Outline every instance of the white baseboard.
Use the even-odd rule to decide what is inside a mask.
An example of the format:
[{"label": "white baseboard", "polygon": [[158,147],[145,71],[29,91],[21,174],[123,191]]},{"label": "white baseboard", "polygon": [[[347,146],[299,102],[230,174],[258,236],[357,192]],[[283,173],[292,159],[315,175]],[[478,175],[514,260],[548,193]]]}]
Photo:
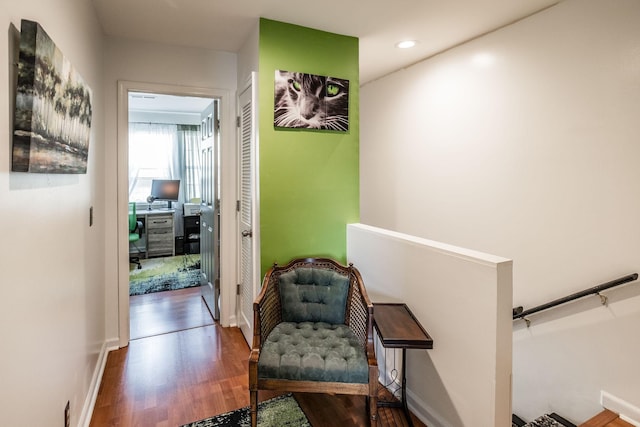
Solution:
[{"label": "white baseboard", "polygon": [[231,316],[229,316],[229,323],[228,327],[238,327],[238,322],[235,314]]},{"label": "white baseboard", "polygon": [[432,408],[425,402],[416,396],[411,390],[407,389],[407,400],[408,406],[411,412],[426,425],[430,427],[450,427],[450,425]]},{"label": "white baseboard", "polygon": [[640,427],[640,408],[613,395],[605,391],[601,391],[600,403],[605,408],[620,415],[620,418],[629,423],[637,427]]},{"label": "white baseboard", "polygon": [[119,348],[119,340],[116,338],[108,340],[103,343],[93,375],[78,424],[78,427],[89,427],[101,382],[106,364],[108,353]]}]

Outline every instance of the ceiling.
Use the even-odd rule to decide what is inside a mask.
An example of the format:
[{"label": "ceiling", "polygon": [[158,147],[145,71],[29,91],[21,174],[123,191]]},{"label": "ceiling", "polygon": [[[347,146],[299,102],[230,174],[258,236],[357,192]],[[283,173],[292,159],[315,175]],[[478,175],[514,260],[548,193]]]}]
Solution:
[{"label": "ceiling", "polygon": [[[306,0],[92,0],[105,33],[110,36],[165,44],[196,47],[237,53],[261,17],[359,38],[360,83],[363,84],[424,59],[449,48],[523,18],[559,2],[560,0],[439,0],[366,0],[327,0],[313,2]],[[417,46],[410,49],[397,49],[394,44],[405,39],[419,40]]]}]

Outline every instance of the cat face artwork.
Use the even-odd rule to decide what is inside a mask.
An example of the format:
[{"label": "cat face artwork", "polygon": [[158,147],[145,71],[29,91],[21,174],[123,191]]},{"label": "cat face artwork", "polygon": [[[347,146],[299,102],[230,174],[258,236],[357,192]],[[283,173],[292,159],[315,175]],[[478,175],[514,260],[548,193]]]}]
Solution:
[{"label": "cat face artwork", "polygon": [[338,131],[347,131],[349,127],[348,109],[349,101],[349,80],[302,73],[276,70],[275,74],[274,127],[320,129]]}]

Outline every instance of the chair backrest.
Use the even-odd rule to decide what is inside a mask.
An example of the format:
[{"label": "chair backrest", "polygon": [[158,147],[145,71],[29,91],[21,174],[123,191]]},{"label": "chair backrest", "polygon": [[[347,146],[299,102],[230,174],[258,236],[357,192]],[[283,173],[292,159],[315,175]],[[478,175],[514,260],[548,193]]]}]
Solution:
[{"label": "chair backrest", "polygon": [[136,207],[136,203],[134,202],[129,202],[129,231],[130,233],[135,232],[137,225]]},{"label": "chair backrest", "polygon": [[288,322],[325,322],[331,324],[344,324],[347,298],[349,293],[350,279],[348,275],[344,275],[334,270],[317,267],[298,267],[279,276],[279,287],[282,311],[282,320]]}]

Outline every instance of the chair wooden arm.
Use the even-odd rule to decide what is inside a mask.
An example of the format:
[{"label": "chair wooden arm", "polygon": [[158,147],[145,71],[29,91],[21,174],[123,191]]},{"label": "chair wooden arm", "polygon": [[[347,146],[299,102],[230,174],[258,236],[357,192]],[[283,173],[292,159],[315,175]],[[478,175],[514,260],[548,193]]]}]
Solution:
[{"label": "chair wooden arm", "polygon": [[252,348],[259,352],[262,344],[262,340],[266,338],[276,325],[282,321],[282,311],[278,286],[278,279],[276,274],[274,274],[274,269],[278,265],[274,265],[267,273],[264,278],[261,290],[253,305],[254,317],[254,332]]}]

